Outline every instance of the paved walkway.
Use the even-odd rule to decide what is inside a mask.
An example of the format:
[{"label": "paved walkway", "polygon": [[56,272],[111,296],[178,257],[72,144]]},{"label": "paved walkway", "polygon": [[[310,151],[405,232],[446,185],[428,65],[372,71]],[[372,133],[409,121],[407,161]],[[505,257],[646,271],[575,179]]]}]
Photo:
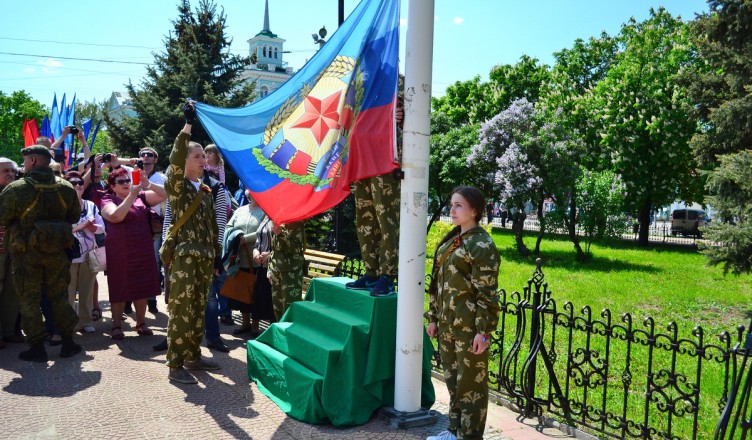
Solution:
[{"label": "paved walkway", "polygon": [[[134,321],[129,318],[124,324],[125,340],[116,342],[109,338],[110,316],[105,277],[100,276],[100,302],[104,311],[103,319],[96,323],[97,333],[76,336],[76,340],[84,347],[85,353],[66,359],[59,358],[59,347],[48,347],[50,361],[45,364],[18,361],[18,354],[26,344],[9,344],[0,353],[0,438],[75,439],[153,439],[173,438],[218,439],[420,439],[445,429],[448,422],[446,415],[448,397],[444,383],[433,381],[438,396],[434,409],[442,414],[437,425],[405,430],[395,429],[377,415],[363,426],[339,428],[328,425],[309,425],[289,418],[248,379],[246,371],[246,353],[242,340],[231,335],[232,327],[221,325],[223,337],[231,348],[231,353],[221,353],[203,348],[203,356],[220,364],[222,369],[215,372],[196,372],[199,385],[174,385],[168,381],[164,352],[154,352],[151,347],[164,338],[167,321],[163,298],[158,299],[160,312],[156,317],[147,312],[147,322],[155,332],[155,336],[141,337],[136,334]],[[518,421],[520,415],[492,404],[485,438],[494,440],[569,438],[557,430],[536,428],[534,420]]]}]

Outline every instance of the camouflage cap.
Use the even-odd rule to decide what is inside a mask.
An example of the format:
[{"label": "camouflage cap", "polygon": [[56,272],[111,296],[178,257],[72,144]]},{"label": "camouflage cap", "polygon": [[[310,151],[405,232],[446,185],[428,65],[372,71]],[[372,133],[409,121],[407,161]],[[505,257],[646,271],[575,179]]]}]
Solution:
[{"label": "camouflage cap", "polygon": [[40,145],[34,145],[22,149],[21,152],[22,156],[35,155],[51,155],[51,151],[47,147]]}]

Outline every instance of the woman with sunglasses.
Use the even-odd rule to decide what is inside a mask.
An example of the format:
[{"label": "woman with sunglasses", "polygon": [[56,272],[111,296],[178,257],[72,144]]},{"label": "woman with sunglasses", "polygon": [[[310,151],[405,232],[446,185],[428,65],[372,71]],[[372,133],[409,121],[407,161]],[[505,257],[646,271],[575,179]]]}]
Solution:
[{"label": "woman with sunglasses", "polygon": [[148,298],[158,296],[161,292],[156,259],[154,253],[149,208],[162,202],[166,197],[164,188],[148,180],[142,170],[134,170],[134,174],[139,173],[140,183],[134,186],[127,171],[122,167],[111,171],[107,177],[109,186],[108,191],[102,198],[101,212],[107,227],[105,246],[108,263],[107,275],[112,315],[111,339],[122,340],[124,336],[121,325],[125,301],[132,301],[136,311],[136,330],[138,334],[147,336],[153,334],[144,321]]},{"label": "woman with sunglasses", "polygon": [[78,293],[78,306],[77,311],[79,319],[78,329],[84,333],[93,333],[95,329],[92,324],[93,303],[92,299],[96,278],[96,274],[91,269],[86,259],[87,253],[95,247],[95,234],[104,233],[104,223],[99,210],[93,202],[83,199],[84,187],[84,180],[80,173],[75,171],[71,171],[66,174],[66,180],[75,188],[82,211],[79,221],[73,225],[72,232],[80,244],[81,250],[81,256],[72,260],[70,268],[71,279],[68,288],[68,297],[70,305],[75,308],[75,301]]}]

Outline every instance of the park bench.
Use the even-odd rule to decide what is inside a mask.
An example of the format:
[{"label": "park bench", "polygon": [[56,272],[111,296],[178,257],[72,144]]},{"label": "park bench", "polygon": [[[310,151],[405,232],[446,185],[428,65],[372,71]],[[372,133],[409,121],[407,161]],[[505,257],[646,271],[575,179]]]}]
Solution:
[{"label": "park bench", "polygon": [[304,253],[304,257],[307,263],[307,268],[303,280],[303,289],[302,293],[305,294],[311,282],[314,278],[331,277],[338,275],[337,271],[345,257],[344,255],[315,250],[306,248]]}]

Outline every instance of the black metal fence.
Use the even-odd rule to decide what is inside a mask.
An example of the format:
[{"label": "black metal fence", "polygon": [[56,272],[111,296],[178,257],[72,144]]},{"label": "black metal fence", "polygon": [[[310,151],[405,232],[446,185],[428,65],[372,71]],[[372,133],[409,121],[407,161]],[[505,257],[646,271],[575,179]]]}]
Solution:
[{"label": "black metal fence", "polygon": [[[662,326],[649,317],[638,323],[629,312],[615,318],[607,308],[596,316],[588,305],[578,309],[569,301],[559,308],[548,287],[539,261],[533,276],[521,292],[500,292],[501,313],[497,331],[493,333],[490,349],[489,386],[493,392],[512,402],[528,417],[547,415],[567,424],[603,437],[633,439],[715,439],[745,438],[752,433],[752,408],[750,401],[752,386],[752,325],[711,337],[698,325],[686,336],[674,321]],[[340,268],[338,275],[356,278],[363,273],[362,261],[346,258]],[[434,368],[442,370],[437,361]]]},{"label": "black metal fence", "polygon": [[[674,235],[671,232],[671,222],[662,221],[650,225],[648,234],[650,242],[659,243],[667,243],[692,245],[697,243],[702,238],[691,235],[684,236],[680,234]],[[531,231],[538,232],[540,228],[540,223],[538,219],[534,218],[526,218],[523,229],[527,231]],[[511,229],[512,222],[508,220],[504,223],[500,218],[496,217],[491,222],[492,226],[503,229]],[[622,235],[622,239],[638,241],[638,231],[631,229]],[[563,229],[551,231],[558,234],[567,234],[567,230]],[[443,222],[451,223],[450,218],[443,215],[440,220]],[[577,234],[582,236],[584,233],[578,225],[577,230]]]}]

